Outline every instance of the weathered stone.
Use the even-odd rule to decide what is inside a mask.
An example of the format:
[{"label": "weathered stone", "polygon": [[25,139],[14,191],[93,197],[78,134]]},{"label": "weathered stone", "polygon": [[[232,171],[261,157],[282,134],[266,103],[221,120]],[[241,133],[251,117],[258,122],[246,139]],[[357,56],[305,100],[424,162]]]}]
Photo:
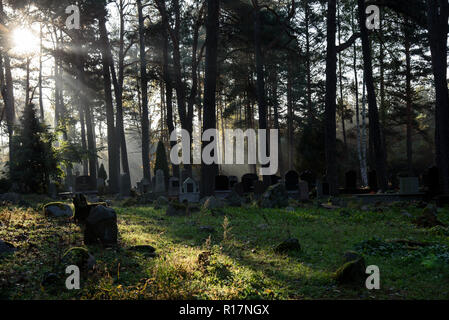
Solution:
[{"label": "weathered stone", "polygon": [[209,210],[213,209],[222,208],[225,206],[224,203],[213,196],[211,196],[206,199],[203,205],[203,209]]},{"label": "weathered stone", "polygon": [[282,208],[288,206],[289,202],[288,201],[288,195],[285,188],[282,184],[275,184],[277,185],[270,186],[259,201],[259,206],[262,208]]},{"label": "weathered stone", "polygon": [[358,260],[364,257],[361,256],[361,255],[354,251],[348,251],[343,254],[344,262],[345,263]]},{"label": "weathered stone", "polygon": [[359,259],[347,262],[342,266],[335,272],[335,278],[338,283],[344,285],[349,285],[362,286],[365,284],[366,276],[366,267],[365,262],[363,258],[359,258]]},{"label": "weathered stone", "polygon": [[298,239],[294,238],[291,238],[286,240],[281,243],[275,248],[275,252],[280,253],[285,253],[295,251],[301,251],[301,247]]},{"label": "weathered stone", "polygon": [[112,208],[108,208],[100,205],[91,210],[90,214],[86,220],[86,225],[84,235],[84,240],[85,244],[94,244],[98,243],[104,245],[104,246],[115,245],[117,244],[118,229],[117,226],[117,217],[115,212]]},{"label": "weathered stone", "polygon": [[225,199],[228,205],[232,207],[241,207],[242,205],[243,200],[239,194],[233,189],[229,195]]},{"label": "weathered stone", "polygon": [[166,213],[167,216],[185,216],[189,215],[188,205],[174,201],[170,203],[167,208]]},{"label": "weathered stone", "polygon": [[81,271],[86,271],[94,269],[96,262],[95,257],[90,253],[89,253],[87,248],[79,247],[73,247],[66,251],[61,260],[63,266],[75,265],[79,267]]},{"label": "weathered stone", "polygon": [[63,203],[57,202],[53,203],[45,204],[44,209],[44,213],[46,216],[55,217],[72,217],[73,213],[72,208],[68,205]]},{"label": "weathered stone", "polygon": [[414,222],[418,227],[425,228],[431,228],[437,226],[447,227],[445,226],[447,225],[438,220],[437,215],[437,209],[433,206],[430,205],[424,209],[422,214],[421,216],[414,220]]}]

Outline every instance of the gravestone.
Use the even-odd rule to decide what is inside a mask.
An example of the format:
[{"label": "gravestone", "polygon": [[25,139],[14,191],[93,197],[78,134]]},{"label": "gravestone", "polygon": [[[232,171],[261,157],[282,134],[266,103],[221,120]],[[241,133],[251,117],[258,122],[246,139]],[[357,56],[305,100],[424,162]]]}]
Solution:
[{"label": "gravestone", "polygon": [[86,220],[86,224],[84,232],[84,242],[86,245],[97,244],[101,244],[104,246],[116,245],[117,243],[118,228],[117,227],[117,216],[115,212],[112,208],[108,208],[100,205],[92,209],[89,215]]},{"label": "gravestone", "polygon": [[316,194],[317,198],[319,198],[323,197],[323,185],[321,181],[322,180],[317,179],[315,184],[316,186]]},{"label": "gravestone", "polygon": [[357,188],[357,172],[353,170],[352,170],[345,173],[345,189],[349,191],[358,189]]},{"label": "gravestone", "polygon": [[233,190],[238,196],[243,197],[245,192],[244,193],[244,188],[243,183],[239,182],[237,183],[233,186]]},{"label": "gravestone", "polygon": [[180,203],[185,202],[193,203],[195,202],[199,202],[200,198],[199,188],[197,182],[193,179],[189,177],[183,182],[181,195],[180,193],[179,198]]},{"label": "gravestone", "polygon": [[309,192],[308,183],[305,181],[300,180],[299,183],[299,198],[301,201],[305,201],[309,200]]},{"label": "gravestone", "polygon": [[288,171],[285,176],[285,187],[287,191],[298,191],[299,185],[299,175],[296,171],[292,170],[290,171]]},{"label": "gravestone", "polygon": [[329,196],[330,194],[330,186],[328,182],[324,181],[322,184],[322,190],[323,196]]},{"label": "gravestone", "polygon": [[105,180],[102,178],[97,178],[97,187],[100,188],[104,188],[105,186]]},{"label": "gravestone", "polygon": [[242,176],[242,181],[244,192],[247,193],[254,192],[254,182],[259,180],[257,175],[255,174],[249,173]]},{"label": "gravestone", "polygon": [[151,185],[148,179],[144,178],[138,183],[138,188],[141,194],[147,193],[151,191]]},{"label": "gravestone", "polygon": [[229,178],[223,175],[219,175],[215,177],[215,189],[214,193],[216,197],[220,199],[224,199],[229,195],[231,191],[230,189]]},{"label": "gravestone", "polygon": [[215,191],[228,191],[230,190],[230,186],[229,179],[227,176],[221,175],[219,175],[215,177]]},{"label": "gravestone", "polygon": [[179,179],[176,177],[170,177],[169,179],[168,196],[171,197],[177,197],[179,194],[180,187],[179,183]]},{"label": "gravestone", "polygon": [[231,190],[234,186],[234,185],[238,183],[238,177],[234,176],[229,176],[229,186]]},{"label": "gravestone", "polygon": [[416,177],[401,177],[400,180],[400,193],[403,194],[419,194],[419,179]]},{"label": "gravestone", "polygon": [[307,170],[300,174],[300,178],[302,181],[306,181],[308,184],[309,190],[314,188],[315,187],[316,179],[316,175],[314,175],[311,171]]},{"label": "gravestone", "polygon": [[258,180],[253,182],[254,192],[254,196],[257,200],[259,198],[266,192],[267,188],[263,182]]},{"label": "gravestone", "polygon": [[440,190],[439,181],[439,174],[438,167],[434,166],[428,169],[425,174],[424,180],[424,184],[426,188],[428,196],[432,198],[438,194],[439,194],[439,188]]},{"label": "gravestone", "polygon": [[183,171],[182,169],[181,176],[181,181],[184,181],[189,178],[193,178],[192,177],[188,170],[184,169]]},{"label": "gravestone", "polygon": [[131,186],[129,176],[126,172],[125,174],[121,174],[120,179],[120,195],[123,196],[127,197],[130,196],[131,192]]},{"label": "gravestone", "polygon": [[375,170],[373,170],[368,173],[368,184],[371,191],[376,192],[379,190],[378,185],[377,178],[377,174]]},{"label": "gravestone", "polygon": [[92,189],[91,185],[90,176],[77,176],[75,180],[75,188],[76,192],[80,192],[91,191]]},{"label": "gravestone", "polygon": [[154,189],[155,193],[161,194],[166,192],[165,182],[165,178],[163,170],[159,169],[157,171],[156,169],[155,181],[155,185]]}]

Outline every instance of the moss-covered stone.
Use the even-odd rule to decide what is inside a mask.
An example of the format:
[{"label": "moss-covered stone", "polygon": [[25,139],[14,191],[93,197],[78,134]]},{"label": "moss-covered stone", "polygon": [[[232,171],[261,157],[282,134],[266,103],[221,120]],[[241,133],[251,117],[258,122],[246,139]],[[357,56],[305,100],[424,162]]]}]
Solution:
[{"label": "moss-covered stone", "polygon": [[347,262],[342,266],[335,272],[335,279],[339,284],[343,285],[347,285],[362,286],[365,284],[366,276],[366,267],[365,262],[363,258],[359,258],[359,259]]}]

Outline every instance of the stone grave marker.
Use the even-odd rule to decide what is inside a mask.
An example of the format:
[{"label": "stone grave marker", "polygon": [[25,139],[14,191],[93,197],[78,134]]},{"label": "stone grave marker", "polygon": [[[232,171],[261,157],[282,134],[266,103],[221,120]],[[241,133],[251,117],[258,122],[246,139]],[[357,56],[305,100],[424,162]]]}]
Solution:
[{"label": "stone grave marker", "polygon": [[305,181],[300,180],[299,183],[299,198],[301,201],[305,201],[309,200],[309,190],[308,183]]},{"label": "stone grave marker", "polygon": [[230,189],[229,178],[223,175],[219,175],[215,177],[215,196],[220,199],[223,199],[227,197],[231,191]]},{"label": "stone grave marker", "polygon": [[238,179],[238,177],[234,176],[229,176],[229,186],[231,190],[234,186],[236,184],[239,182]]},{"label": "stone grave marker", "polygon": [[168,195],[170,197],[175,197],[179,196],[180,186],[179,182],[179,178],[175,177],[171,177],[169,178]]},{"label": "stone grave marker", "polygon": [[416,177],[401,177],[400,180],[400,193],[403,194],[419,194],[419,179]]},{"label": "stone grave marker", "polygon": [[249,173],[242,176],[242,181],[244,192],[247,193],[254,192],[254,182],[259,180],[258,176],[255,174]]},{"label": "stone grave marker", "polygon": [[183,182],[181,195],[180,193],[179,197],[179,201],[182,202],[187,202],[192,203],[199,202],[200,198],[199,188],[197,183],[194,179],[189,177]]},{"label": "stone grave marker", "polygon": [[155,183],[154,192],[158,194],[166,193],[165,178],[163,170],[159,169],[156,172],[155,179]]}]

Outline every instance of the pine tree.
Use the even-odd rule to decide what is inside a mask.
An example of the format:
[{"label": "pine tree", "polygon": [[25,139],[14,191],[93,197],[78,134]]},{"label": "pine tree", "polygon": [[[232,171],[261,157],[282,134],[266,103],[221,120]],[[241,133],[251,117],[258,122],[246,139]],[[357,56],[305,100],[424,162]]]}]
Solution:
[{"label": "pine tree", "polygon": [[51,179],[59,180],[62,172],[58,165],[59,161],[56,150],[51,146],[55,138],[53,134],[49,132],[49,128],[39,122],[34,105],[30,104],[25,109],[23,115],[20,120],[20,125],[17,129],[13,141],[13,148],[18,151],[13,163],[9,163],[10,170],[9,175],[12,183],[20,192],[27,193],[46,193]]}]

